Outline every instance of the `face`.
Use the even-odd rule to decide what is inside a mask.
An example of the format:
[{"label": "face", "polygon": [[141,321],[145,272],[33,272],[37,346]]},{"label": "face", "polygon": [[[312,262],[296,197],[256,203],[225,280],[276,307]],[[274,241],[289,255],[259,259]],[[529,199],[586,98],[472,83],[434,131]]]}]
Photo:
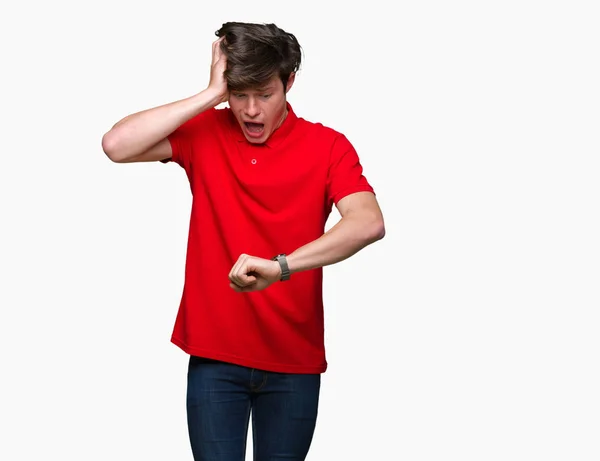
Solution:
[{"label": "face", "polygon": [[255,144],[264,143],[270,136],[282,123],[287,115],[286,106],[286,94],[292,86],[294,79],[294,73],[289,78],[285,92],[280,78],[276,75],[259,88],[236,91],[230,91],[228,100],[229,106],[236,118],[248,142]]}]

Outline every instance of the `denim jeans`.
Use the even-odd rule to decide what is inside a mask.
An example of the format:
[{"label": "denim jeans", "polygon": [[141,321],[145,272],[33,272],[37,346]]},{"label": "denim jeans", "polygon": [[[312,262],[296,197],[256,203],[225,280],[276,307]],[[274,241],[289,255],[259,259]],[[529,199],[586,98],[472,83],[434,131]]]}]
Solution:
[{"label": "denim jeans", "polygon": [[293,374],[265,371],[209,359],[191,356],[188,371],[187,404],[188,429],[194,461],[244,461],[249,423],[252,415],[254,461],[304,461],[312,440],[316,422],[321,378],[320,374]]}]

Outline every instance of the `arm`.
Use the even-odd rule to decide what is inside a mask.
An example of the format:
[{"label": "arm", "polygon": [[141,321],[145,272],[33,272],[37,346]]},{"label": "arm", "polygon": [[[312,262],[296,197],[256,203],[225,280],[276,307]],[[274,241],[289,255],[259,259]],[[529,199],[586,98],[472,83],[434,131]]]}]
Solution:
[{"label": "arm", "polygon": [[[120,121],[102,137],[102,147],[107,156],[113,161],[119,163],[127,163],[133,161],[139,161],[160,160],[171,155],[169,142],[164,142],[166,137],[187,121],[202,112],[213,107],[219,103],[219,98],[207,89],[191,97],[161,106],[145,110],[128,116]],[[152,149],[155,145],[162,148]],[[147,151],[148,155],[142,156]]]},{"label": "arm", "polygon": [[115,124],[102,138],[102,149],[113,162],[124,163],[135,161],[144,161],[161,160],[171,156],[171,150],[170,145],[166,138],[181,125],[197,115],[219,104],[227,99],[227,85],[223,73],[226,67],[226,58],[221,52],[219,44],[223,37],[213,43],[213,51],[210,83],[206,89],[191,97],[129,115]]},{"label": "arm", "polygon": [[[382,213],[374,194],[370,192],[356,192],[343,198],[337,203],[337,207],[342,217],[339,222],[319,238],[302,246],[287,256],[288,265],[291,273],[322,267],[339,262],[348,258],[370,244],[383,238],[385,234],[385,228]],[[236,291],[243,292],[262,290],[281,278],[281,270],[279,262],[242,254],[229,273],[230,287]]]},{"label": "arm", "polygon": [[385,234],[385,228],[382,213],[374,194],[370,192],[357,192],[344,197],[338,202],[337,207],[342,217],[335,225],[319,238],[299,248],[287,256],[289,268],[291,273],[317,268],[337,263],[348,258],[372,243],[383,238]]}]

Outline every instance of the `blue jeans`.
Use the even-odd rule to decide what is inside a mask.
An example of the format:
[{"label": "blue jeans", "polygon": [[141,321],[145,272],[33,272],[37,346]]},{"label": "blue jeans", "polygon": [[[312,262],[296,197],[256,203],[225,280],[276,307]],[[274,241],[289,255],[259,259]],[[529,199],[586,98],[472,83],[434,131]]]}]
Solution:
[{"label": "blue jeans", "polygon": [[188,371],[187,406],[188,428],[194,461],[244,461],[249,421],[252,414],[254,461],[304,461],[308,452],[316,424],[321,374],[290,374],[265,371],[209,359],[191,356]]}]

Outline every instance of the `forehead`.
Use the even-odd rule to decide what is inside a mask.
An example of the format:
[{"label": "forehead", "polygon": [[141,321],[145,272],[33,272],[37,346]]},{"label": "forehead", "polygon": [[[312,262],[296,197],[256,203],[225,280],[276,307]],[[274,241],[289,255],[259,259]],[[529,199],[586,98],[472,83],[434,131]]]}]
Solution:
[{"label": "forehead", "polygon": [[279,89],[282,85],[280,78],[276,75],[269,80],[257,85],[251,87],[238,89],[237,91],[242,92],[256,92],[273,91]]}]

